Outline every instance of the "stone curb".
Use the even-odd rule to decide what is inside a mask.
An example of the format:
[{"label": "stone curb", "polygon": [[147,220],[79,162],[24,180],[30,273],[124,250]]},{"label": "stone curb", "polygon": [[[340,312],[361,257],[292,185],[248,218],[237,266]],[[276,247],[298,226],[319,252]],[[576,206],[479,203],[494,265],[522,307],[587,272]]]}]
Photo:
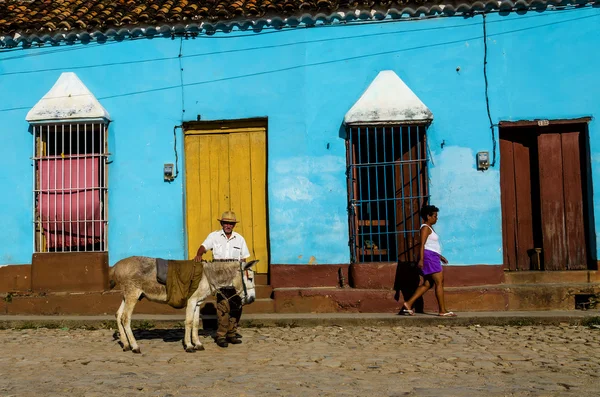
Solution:
[{"label": "stone curb", "polygon": [[[427,314],[418,314],[414,316],[401,316],[392,314],[368,313],[286,314],[266,314],[244,315],[240,325],[247,328],[337,326],[341,327],[364,326],[517,326],[548,325],[581,325],[600,324],[600,311],[534,312],[459,313],[455,318],[444,318]],[[0,316],[0,329],[60,328],[99,329],[117,329],[115,316],[5,316]],[[148,315],[140,314],[133,316],[132,327],[139,329],[176,329],[184,327],[184,315]],[[202,325],[207,329],[216,327],[216,317],[212,315],[202,316]]]}]

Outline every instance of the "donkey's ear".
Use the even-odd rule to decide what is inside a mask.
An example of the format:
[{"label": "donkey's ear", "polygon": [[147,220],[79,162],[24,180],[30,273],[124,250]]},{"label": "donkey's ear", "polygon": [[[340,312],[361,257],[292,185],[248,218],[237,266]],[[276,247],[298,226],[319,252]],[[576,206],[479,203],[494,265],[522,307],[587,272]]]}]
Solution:
[{"label": "donkey's ear", "polygon": [[246,270],[249,269],[253,266],[258,262],[260,261],[258,260],[253,260],[253,261],[245,263],[243,267],[245,271]]}]

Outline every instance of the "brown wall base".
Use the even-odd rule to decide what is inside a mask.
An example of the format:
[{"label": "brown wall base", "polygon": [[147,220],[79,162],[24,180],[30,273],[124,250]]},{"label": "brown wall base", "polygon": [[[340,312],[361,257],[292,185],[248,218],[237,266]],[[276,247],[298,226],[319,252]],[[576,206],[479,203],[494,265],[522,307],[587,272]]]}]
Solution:
[{"label": "brown wall base", "polygon": [[[415,269],[411,269],[409,265],[399,265],[395,263],[376,263],[368,264],[354,264],[350,265],[350,274],[352,282],[352,286],[356,288],[373,289],[395,289],[395,285],[403,283],[403,278],[416,271]],[[470,266],[444,266],[444,285],[447,287],[456,287],[501,284],[504,280],[504,273],[502,265],[472,265]]]},{"label": "brown wall base", "polygon": [[[575,295],[580,294],[600,294],[600,284],[593,285],[550,285],[507,287],[500,285],[485,288],[475,287],[451,287],[445,289],[445,298],[447,309],[458,312],[499,311],[575,310]],[[396,301],[394,291],[386,290],[374,290],[322,288],[318,289],[274,289],[276,313],[301,313],[310,312],[314,313],[341,312],[398,312],[402,306],[402,299]],[[435,314],[439,311],[434,292],[430,290],[424,296],[424,313]]]},{"label": "brown wall base", "polygon": [[[340,271],[344,278],[345,284],[354,288],[365,289],[393,289],[398,282],[402,283],[403,276],[407,276],[412,270],[395,263],[364,263],[366,264],[306,265],[270,265],[270,271],[271,287],[276,288],[299,288],[336,287],[340,286]],[[445,286],[452,287],[501,284],[504,280],[503,265],[473,265],[471,266],[444,266]]]},{"label": "brown wall base", "polygon": [[25,292],[31,290],[31,265],[10,265],[8,266],[0,267],[0,292]]},{"label": "brown wall base", "polygon": [[[600,284],[535,285],[480,287],[450,287],[445,289],[445,296],[448,309],[456,312],[501,311],[575,310],[575,294],[600,294]],[[274,290],[274,300],[266,299],[258,300],[251,305],[244,307],[244,314],[259,313],[333,313],[339,312],[358,313],[396,313],[401,309],[402,299],[396,301],[394,290],[369,290],[349,288],[320,288],[300,289],[288,288]],[[116,312],[121,302],[122,296],[120,291],[108,292],[70,293],[15,294],[0,299],[0,314],[9,315],[111,315]],[[134,314],[184,314],[184,309],[175,309],[167,305],[155,303],[144,299],[135,306]],[[424,295],[424,312],[434,315],[439,311],[433,290]],[[204,314],[215,314],[214,301],[208,301],[200,311]]]},{"label": "brown wall base", "polygon": [[[265,290],[254,304],[244,308],[244,313],[375,312],[398,312],[403,301],[403,295],[393,288],[400,275],[400,287],[419,282],[418,274],[409,269],[402,269],[398,272],[395,264],[362,264],[358,265],[272,265],[271,276],[274,300],[268,299],[271,295],[270,287],[262,286]],[[503,272],[501,266],[448,266],[444,268],[445,280],[445,296],[448,309],[461,312],[522,310],[575,310],[575,295],[600,295],[600,271],[526,272]],[[95,275],[96,282],[104,277],[97,269],[95,274],[84,267],[75,267],[75,272],[65,274],[74,264],[65,265],[59,262],[55,268],[46,266],[46,273],[38,272],[38,276],[49,276],[53,287],[60,292],[24,293],[30,288],[31,274],[35,268],[25,265],[0,267],[0,294],[0,314],[20,314],[43,315],[72,314],[87,315],[116,313],[121,300],[120,291],[67,292],[64,282],[71,283],[71,288],[82,288],[90,285],[72,279],[73,274]],[[152,314],[172,314],[182,312],[168,306],[143,300],[136,305],[135,313]],[[433,290],[424,295],[424,312],[435,314],[438,309]],[[206,314],[214,314],[214,304],[208,301],[205,305]],[[340,289],[340,270],[347,285]],[[61,269],[51,276],[52,269]]]},{"label": "brown wall base", "polygon": [[[275,274],[273,286],[276,312],[286,313],[295,312],[394,312],[400,309],[405,293],[410,296],[419,282],[418,269],[408,266],[399,266],[394,263],[374,263],[370,264],[353,264],[345,268],[341,265],[275,265],[272,270]],[[445,297],[448,309],[459,311],[553,310],[575,310],[575,296],[579,294],[600,294],[600,272],[594,271],[536,272],[505,272],[502,265],[476,265],[472,266],[444,266]],[[438,308],[433,290],[424,295],[424,312],[437,312]],[[340,268],[348,272],[349,288],[335,288]]]},{"label": "brown wall base", "polygon": [[[0,300],[0,315],[115,315],[122,301],[122,291],[110,291],[108,292],[70,293],[36,293],[8,295]],[[162,304],[143,299],[135,305],[134,314],[180,314],[185,315],[185,309],[176,309],[166,304]],[[274,313],[274,301],[270,299],[259,299],[251,305],[244,307],[243,313],[247,314],[258,313]],[[215,300],[211,297],[202,306],[201,313],[212,315],[216,314]]]},{"label": "brown wall base", "polygon": [[[63,293],[33,294],[11,297],[10,302],[2,301],[1,305],[3,314],[14,315],[18,314],[23,315],[98,315],[115,314],[121,304],[122,294],[120,291],[111,292],[105,293]],[[147,300],[141,300],[136,306],[134,313],[155,314],[177,314],[179,311],[167,305],[163,305],[151,302]]]},{"label": "brown wall base", "polygon": [[96,252],[72,253],[46,253],[34,254],[32,258],[32,290],[35,291],[77,292],[98,291],[103,291],[108,289],[108,253],[104,252]]},{"label": "brown wall base", "polygon": [[270,283],[273,288],[302,288],[325,287],[335,287],[340,286],[341,281],[339,276],[341,271],[346,285],[349,284],[348,264],[330,265],[286,265],[270,264]]}]

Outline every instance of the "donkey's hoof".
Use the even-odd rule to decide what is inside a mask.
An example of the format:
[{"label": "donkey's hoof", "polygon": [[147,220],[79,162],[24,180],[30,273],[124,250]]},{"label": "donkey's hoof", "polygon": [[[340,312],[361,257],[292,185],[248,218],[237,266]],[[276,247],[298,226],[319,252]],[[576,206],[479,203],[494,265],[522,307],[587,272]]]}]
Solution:
[{"label": "donkey's hoof", "polygon": [[195,345],[194,348],[196,351],[204,351],[205,349],[206,348],[202,345]]},{"label": "donkey's hoof", "polygon": [[189,353],[194,353],[196,351],[194,347],[186,347],[185,351]]},{"label": "donkey's hoof", "polygon": [[123,348],[123,352],[127,352],[132,350],[131,346],[124,346]]},{"label": "donkey's hoof", "polygon": [[138,348],[131,350],[134,352],[132,353],[141,354],[141,351],[139,347]]}]

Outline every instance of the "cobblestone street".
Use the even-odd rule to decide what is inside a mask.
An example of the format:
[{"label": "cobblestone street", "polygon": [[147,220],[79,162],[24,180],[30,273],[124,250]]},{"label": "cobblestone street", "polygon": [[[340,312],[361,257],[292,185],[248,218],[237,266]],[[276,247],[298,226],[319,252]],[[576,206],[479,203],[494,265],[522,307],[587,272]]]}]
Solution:
[{"label": "cobblestone street", "polygon": [[576,396],[600,394],[600,330],[585,326],[559,326],[499,327],[456,327],[442,326],[420,327],[386,327],[242,328],[243,344],[222,349],[215,345],[209,334],[202,337],[207,351],[185,354],[181,343],[183,330],[161,330],[135,331],[143,354],[123,353],[111,330],[30,329],[0,331],[0,396],[317,396],[492,396]]}]

